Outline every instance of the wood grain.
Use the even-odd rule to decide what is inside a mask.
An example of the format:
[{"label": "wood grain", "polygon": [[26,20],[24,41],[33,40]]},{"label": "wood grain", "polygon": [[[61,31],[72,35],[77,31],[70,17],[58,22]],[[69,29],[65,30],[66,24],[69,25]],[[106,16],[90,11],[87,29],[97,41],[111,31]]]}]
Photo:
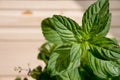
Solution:
[{"label": "wood grain", "polygon": [[[60,10],[58,9],[65,10],[72,10],[70,9],[75,10],[81,9],[79,10],[85,9],[91,4],[96,1],[94,0],[95,1],[91,0],[84,1],[82,0],[83,1],[76,0],[78,1],[72,0],[69,1],[69,0],[62,1],[64,0],[56,0],[58,1],[54,0],[50,0],[52,1],[47,0],[43,1],[44,0],[36,0],[38,1],[34,0],[36,1],[27,0],[23,1],[24,0],[20,1],[22,0],[10,0],[12,1],[6,0],[1,0],[0,3],[0,9],[5,9],[18,10],[18,9],[22,10],[20,9],[25,10]],[[119,7],[120,1],[118,0],[110,0],[110,8],[113,9],[120,9],[120,5]]]},{"label": "wood grain", "polygon": [[[32,14],[23,14],[24,11],[14,11],[0,10],[0,28],[5,27],[21,27],[25,28],[23,27],[29,27],[27,28],[34,27],[32,28],[36,27],[40,27],[40,25],[41,21],[47,17],[50,17],[55,14],[59,15],[63,15],[69,17],[73,19],[81,25],[83,12],[81,11],[74,11],[74,13],[73,15],[73,11],[32,11],[31,10]],[[120,11],[111,11],[112,15],[112,23],[111,25],[113,26],[120,27],[119,18],[120,20]]]},{"label": "wood grain", "polygon": [[[43,66],[44,66],[43,62],[37,60],[36,58],[39,51],[38,52],[38,48],[45,42],[44,36],[43,38],[42,32],[40,26],[42,20],[47,17],[50,17],[55,14],[67,16],[73,19],[81,25],[82,17],[82,16],[84,12],[88,7],[91,4],[97,0],[0,0],[0,55],[0,80],[13,80],[14,77],[18,75],[22,75],[23,76],[27,73],[25,72],[20,73],[22,74],[18,74],[12,69],[16,66],[21,66],[25,68],[29,67],[26,65],[29,63],[30,63],[32,68],[37,67],[35,66],[39,64]],[[109,35],[113,37],[116,37],[120,42],[120,0],[110,0],[110,8],[112,15],[112,22],[110,31]]]}]

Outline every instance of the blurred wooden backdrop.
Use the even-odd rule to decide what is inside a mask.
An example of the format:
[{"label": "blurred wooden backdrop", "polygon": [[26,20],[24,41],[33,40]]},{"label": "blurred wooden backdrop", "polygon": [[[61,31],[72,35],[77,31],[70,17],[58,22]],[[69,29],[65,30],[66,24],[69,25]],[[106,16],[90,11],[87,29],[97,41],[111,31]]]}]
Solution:
[{"label": "blurred wooden backdrop", "polygon": [[[24,68],[26,67],[27,69],[27,64],[30,64],[30,67],[33,68],[38,64],[43,65],[43,63],[39,62],[36,58],[38,53],[38,49],[45,41],[42,35],[41,29],[40,28],[40,24],[43,19],[54,14],[58,14],[67,16],[73,19],[80,24],[81,24],[81,22],[82,16],[87,7],[94,2],[96,1],[94,0],[0,0],[0,80],[13,80],[18,74],[12,69],[16,66],[21,66]],[[113,36],[117,37],[117,38],[120,42],[120,0],[110,0],[110,9],[112,13],[112,22],[110,32]],[[27,72],[24,72],[19,75],[23,75]]]}]

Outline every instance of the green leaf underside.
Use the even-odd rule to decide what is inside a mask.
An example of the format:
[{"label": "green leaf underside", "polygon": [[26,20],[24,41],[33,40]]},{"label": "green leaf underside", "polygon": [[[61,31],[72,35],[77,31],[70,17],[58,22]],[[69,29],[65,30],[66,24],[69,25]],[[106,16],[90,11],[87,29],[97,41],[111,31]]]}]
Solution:
[{"label": "green leaf underside", "polygon": [[81,80],[80,76],[79,75],[78,68],[76,68],[72,70],[71,68],[71,70],[63,71],[60,75],[62,79],[63,80]]},{"label": "green leaf underside", "polygon": [[57,51],[55,51],[58,55],[59,53],[59,56],[56,61],[55,66],[56,71],[60,72],[68,68],[68,67],[70,63],[70,52],[71,46],[65,46],[67,45],[63,46],[62,46],[55,50]]},{"label": "green leaf underside", "polygon": [[86,34],[92,35],[96,36],[94,35],[100,36],[104,36],[108,33],[110,25],[111,19],[111,14],[109,12],[109,4],[108,0],[98,0],[97,2],[93,4],[88,8],[84,14],[82,19],[82,23],[83,29]]},{"label": "green leaf underside", "polygon": [[[107,79],[101,78],[95,75],[91,72],[92,73],[87,73],[89,72],[84,69],[83,69],[79,71],[80,73],[81,80],[109,80],[109,78]],[[86,67],[87,67],[87,66],[86,65]]]},{"label": "green leaf underside", "polygon": [[97,58],[95,58],[90,52],[88,55],[89,64],[95,75],[96,75],[101,78],[106,78],[106,79],[110,77],[112,77],[119,76],[120,74],[119,68],[117,67],[113,64],[112,63],[111,61],[107,61],[101,60]]},{"label": "green leaf underside", "polygon": [[[42,27],[43,33],[46,39],[51,42],[57,44],[69,42],[77,42],[77,35],[80,36],[80,35],[77,30],[81,30],[80,26],[74,21],[71,19],[63,16],[57,15],[55,15],[51,18],[49,18],[45,19],[42,23]],[[53,36],[54,39],[52,39]]]},{"label": "green leaf underside", "polygon": [[72,45],[72,47],[70,51],[70,64],[68,69],[73,69],[80,66],[80,60],[82,55],[85,50],[85,48],[83,44],[79,44],[75,43]]},{"label": "green leaf underside", "polygon": [[93,40],[91,40],[90,48],[90,52],[95,56],[101,59],[106,60],[115,60],[120,59],[120,46],[117,44],[112,40],[108,38],[102,37],[95,37],[97,38],[93,38]]},{"label": "green leaf underside", "polygon": [[120,76],[116,77],[115,77],[111,80],[120,80]]},{"label": "green leaf underside", "polygon": [[50,18],[46,18],[48,19],[44,19],[42,22],[42,30],[44,35],[46,39],[47,40],[53,43],[58,44],[62,44],[63,43],[60,37],[56,31],[55,30],[53,24],[53,20]]},{"label": "green leaf underside", "polygon": [[31,74],[30,74],[32,78],[36,79],[40,79],[39,78],[42,72],[42,67],[41,66],[37,66],[36,68],[32,70]]},{"label": "green leaf underside", "polygon": [[[80,60],[82,53],[82,49],[79,49],[82,47],[78,44],[74,44],[72,45],[66,45],[58,47],[51,56],[49,61],[48,64],[48,69],[49,69],[54,73],[52,74],[57,73],[64,71],[65,70],[69,70],[77,68],[80,64]],[[75,47],[76,45],[76,49]]]},{"label": "green leaf underside", "polygon": [[43,60],[47,65],[50,55],[51,55],[53,51],[57,46],[51,43],[47,43],[43,44],[40,48],[40,51],[38,55],[38,59]]},{"label": "green leaf underside", "polygon": [[69,56],[70,53],[71,45],[65,45],[61,46],[55,50],[52,54],[48,63],[47,69],[51,71],[51,75],[54,75],[59,73],[64,70],[68,68],[68,66],[70,63],[70,54]]}]

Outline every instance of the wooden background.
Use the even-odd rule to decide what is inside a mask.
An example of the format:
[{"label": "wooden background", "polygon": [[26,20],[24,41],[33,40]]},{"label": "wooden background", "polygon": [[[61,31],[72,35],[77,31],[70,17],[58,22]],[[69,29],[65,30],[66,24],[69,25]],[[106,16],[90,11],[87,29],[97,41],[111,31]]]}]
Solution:
[{"label": "wooden background", "polygon": [[[80,24],[81,24],[81,22],[82,16],[87,7],[94,2],[96,1],[94,0],[0,0],[0,80],[12,80],[16,77],[14,76],[20,75],[24,76],[26,72],[23,71],[21,74],[16,74],[18,73],[14,71],[14,67],[16,66],[20,66],[24,68],[26,67],[27,69],[27,64],[30,64],[30,67],[33,68],[37,65],[40,64],[40,65],[44,65],[43,62],[37,60],[36,58],[38,53],[38,49],[45,41],[40,28],[40,22],[45,18],[54,14],[58,14],[62,15],[67,16],[73,19]],[[113,36],[117,37],[117,38],[120,42],[120,0],[110,0],[110,9],[112,13],[112,22],[110,31],[110,35]]]}]

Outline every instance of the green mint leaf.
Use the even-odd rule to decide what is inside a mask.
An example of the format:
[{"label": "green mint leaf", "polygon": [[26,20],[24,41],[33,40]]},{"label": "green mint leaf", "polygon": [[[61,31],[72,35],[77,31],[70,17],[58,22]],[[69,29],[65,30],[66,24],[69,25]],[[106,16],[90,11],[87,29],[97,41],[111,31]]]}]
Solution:
[{"label": "green mint leaf", "polygon": [[42,30],[44,35],[47,40],[53,43],[58,44],[64,43],[68,42],[66,43],[73,42],[77,42],[77,34],[79,36],[80,35],[77,30],[78,30],[82,29],[80,27],[76,22],[69,18],[62,16],[58,15],[54,15],[52,18],[48,18],[43,21],[42,24]]},{"label": "green mint leaf", "polygon": [[51,75],[55,75],[68,68],[68,67],[70,63],[70,53],[71,45],[64,45],[60,46],[54,51],[50,57],[50,61],[49,59],[47,69],[51,71]]},{"label": "green mint leaf", "polygon": [[116,76],[118,77],[115,77],[111,80],[120,80],[120,76]]},{"label": "green mint leaf", "polygon": [[94,39],[90,41],[90,52],[95,56],[101,59],[106,60],[115,60],[120,59],[120,46],[117,44],[115,44],[117,43],[112,40],[108,38],[102,37],[94,37],[96,38],[92,38]]},{"label": "green mint leaf", "polygon": [[61,46],[54,51],[58,54],[59,54],[59,55],[56,61],[55,68],[57,72],[60,72],[68,68],[68,67],[70,63],[70,55],[71,45],[63,45]]},{"label": "green mint leaf", "polygon": [[[111,14],[109,14],[103,17],[106,17],[107,20],[103,20],[103,23],[102,23],[103,26],[102,27],[100,27],[100,30],[99,33],[97,34],[97,36],[103,36],[103,37],[106,36],[109,31],[110,28],[110,24],[111,24]],[[104,25],[103,25],[104,24]]]},{"label": "green mint leaf", "polygon": [[107,34],[109,30],[111,21],[111,14],[109,11],[109,0],[98,0],[98,1],[91,5],[86,11],[83,16],[82,23],[82,28],[73,20],[67,17],[59,15],[54,15],[53,17],[44,19],[41,24],[42,28],[43,34],[48,42],[51,42],[45,44],[41,47],[40,52],[38,56],[38,59],[40,59],[44,60],[47,65],[44,71],[43,72],[39,71],[34,71],[37,72],[41,72],[38,74],[34,73],[33,75],[35,78],[40,77],[39,79],[42,80],[88,80],[86,79],[93,80],[113,80],[119,78],[120,74],[120,47],[116,41],[105,37]]},{"label": "green mint leaf", "polygon": [[76,69],[73,69],[61,72],[60,75],[62,79],[63,80],[81,80],[81,78],[78,71],[78,68],[74,68]]},{"label": "green mint leaf", "polygon": [[119,59],[115,61],[113,61],[113,64],[119,68],[120,70],[120,59]]},{"label": "green mint leaf", "polygon": [[[90,66],[84,66],[87,68],[84,68],[80,67],[79,71],[80,77],[81,75],[81,80],[107,80],[109,79],[104,79],[99,77],[94,74],[93,73],[92,68],[91,70]],[[86,63],[89,65],[89,62]]]},{"label": "green mint leaf", "polygon": [[42,72],[42,67],[40,66],[38,66],[34,69],[33,69],[30,75],[31,77],[35,79],[39,79]]},{"label": "green mint leaf", "polygon": [[42,60],[47,64],[50,56],[54,50],[57,46],[51,43],[45,43],[40,47],[39,51],[40,49],[40,51],[37,58],[41,60]]},{"label": "green mint leaf", "polygon": [[82,25],[84,32],[88,35],[96,36],[97,35],[104,36],[108,33],[110,25],[111,17],[110,13],[109,12],[109,0],[98,0],[98,1],[90,6],[86,11],[83,16],[82,21]]},{"label": "green mint leaf", "polygon": [[49,71],[45,70],[39,75],[39,77],[35,79],[37,80],[61,80],[61,77],[59,75],[51,76]]},{"label": "green mint leaf", "polygon": [[82,53],[83,55],[83,50],[82,49],[83,47],[79,44],[75,44],[71,45],[63,45],[57,48],[53,53],[50,58],[50,60],[49,60],[47,69],[51,71],[52,71],[52,73],[53,75],[61,72],[65,70],[69,70],[74,69],[80,66],[80,60]]},{"label": "green mint leaf", "polygon": [[86,49],[84,44],[80,44],[74,43],[71,48],[70,53],[70,62],[68,70],[69,69],[73,69],[80,66],[80,62],[82,54],[83,54]]},{"label": "green mint leaf", "polygon": [[46,39],[47,40],[53,43],[58,44],[62,44],[63,42],[61,38],[54,28],[54,26],[52,18],[47,18],[43,20],[41,24],[43,34]]},{"label": "green mint leaf", "polygon": [[97,76],[101,78],[105,78],[105,79],[113,77],[119,76],[120,74],[119,68],[114,65],[111,61],[107,61],[96,58],[90,53],[89,52],[88,57],[89,62],[88,62],[90,66],[93,71],[93,73]]}]

